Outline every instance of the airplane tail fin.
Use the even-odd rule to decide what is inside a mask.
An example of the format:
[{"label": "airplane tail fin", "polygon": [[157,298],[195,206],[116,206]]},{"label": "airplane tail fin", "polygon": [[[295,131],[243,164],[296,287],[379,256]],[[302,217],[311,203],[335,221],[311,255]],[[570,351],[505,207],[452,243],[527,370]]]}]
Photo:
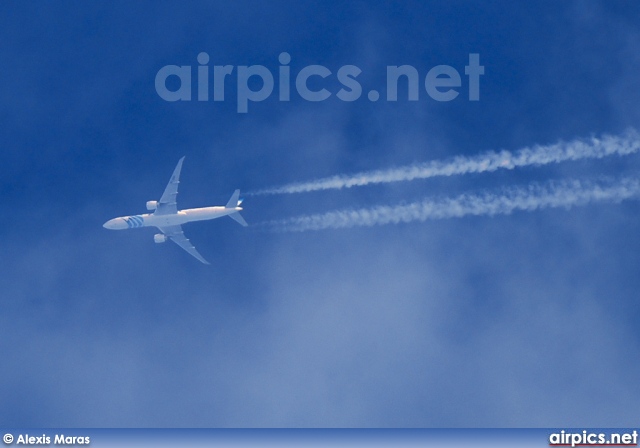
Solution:
[{"label": "airplane tail fin", "polygon": [[[240,206],[243,200],[239,198],[240,190],[236,189],[229,200],[225,207],[226,208],[231,208],[235,209],[235,208]],[[236,212],[229,214],[228,216],[233,219],[241,225],[245,227],[249,225],[247,223],[244,219],[237,210]]]},{"label": "airplane tail fin", "polygon": [[225,207],[226,208],[235,208],[241,204],[242,200],[240,198],[239,200],[240,190],[236,189],[229,200]]}]

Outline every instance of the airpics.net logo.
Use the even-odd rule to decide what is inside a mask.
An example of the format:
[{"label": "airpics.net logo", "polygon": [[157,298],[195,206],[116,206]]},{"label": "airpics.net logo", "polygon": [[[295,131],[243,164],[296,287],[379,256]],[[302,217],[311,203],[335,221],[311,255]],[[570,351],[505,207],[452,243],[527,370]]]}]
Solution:
[{"label": "airpics.net logo", "polygon": [[[275,77],[270,69],[262,65],[211,65],[208,53],[202,52],[197,55],[197,71],[191,66],[165,65],[155,75],[155,89],[160,98],[169,102],[194,100],[193,90],[197,90],[196,97],[197,101],[225,102],[225,87],[235,79],[237,108],[237,113],[248,113],[249,104],[268,100],[277,89],[277,100],[285,102],[290,101],[294,90],[301,99],[311,102],[325,101],[334,95],[341,101],[352,102],[360,99],[363,94],[363,87],[358,78],[363,71],[355,65],[343,65],[334,71],[322,65],[308,65],[293,74],[290,66],[291,56],[286,52],[280,53],[278,60],[280,64]],[[406,101],[420,101],[422,86],[428,97],[439,102],[448,102],[456,99],[466,89],[469,101],[480,101],[480,76],[484,74],[484,66],[480,65],[480,55],[471,52],[468,64],[464,68],[465,79],[456,68],[448,65],[438,65],[433,67],[422,76],[416,68],[410,65],[392,65],[386,67],[386,102],[399,101],[399,85],[406,93]],[[382,98],[379,90],[371,89],[366,94],[368,101],[375,102]],[[333,76],[339,83],[331,82]],[[192,88],[194,77],[196,88]]]},{"label": "airpics.net logo", "polygon": [[598,433],[585,430],[578,432],[572,432],[563,430],[557,433],[553,433],[549,435],[549,446],[552,447],[614,447],[636,447],[638,444],[638,431],[636,430],[624,433],[608,433],[602,432]]}]

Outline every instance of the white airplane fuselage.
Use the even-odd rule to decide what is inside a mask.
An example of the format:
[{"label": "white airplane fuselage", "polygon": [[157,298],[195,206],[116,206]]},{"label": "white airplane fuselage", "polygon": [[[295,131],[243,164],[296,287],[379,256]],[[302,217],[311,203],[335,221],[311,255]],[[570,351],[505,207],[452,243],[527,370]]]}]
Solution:
[{"label": "white airplane fuselage", "polygon": [[198,221],[210,220],[229,215],[243,210],[242,207],[229,208],[222,206],[205,207],[181,210],[174,214],[158,215],[150,213],[113,218],[105,223],[103,227],[112,230],[124,230],[133,228],[150,227],[165,227],[185,224],[189,222]]}]

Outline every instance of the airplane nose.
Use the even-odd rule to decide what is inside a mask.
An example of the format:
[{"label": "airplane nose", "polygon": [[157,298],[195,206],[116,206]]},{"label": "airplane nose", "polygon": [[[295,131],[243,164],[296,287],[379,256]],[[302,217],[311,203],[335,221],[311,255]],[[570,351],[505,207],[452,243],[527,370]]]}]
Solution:
[{"label": "airplane nose", "polygon": [[114,230],[126,229],[127,227],[126,221],[123,220],[125,219],[119,218],[115,218],[110,220],[103,224],[103,227],[107,229]]}]

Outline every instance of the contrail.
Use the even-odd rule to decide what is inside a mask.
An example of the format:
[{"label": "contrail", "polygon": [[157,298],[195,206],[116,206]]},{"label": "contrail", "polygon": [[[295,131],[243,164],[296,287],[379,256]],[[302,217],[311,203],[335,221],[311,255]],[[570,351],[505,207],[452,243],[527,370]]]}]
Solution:
[{"label": "contrail", "polygon": [[489,193],[479,194],[464,194],[457,197],[423,201],[405,205],[389,206],[333,211],[326,213],[294,217],[282,220],[266,222],[264,225],[274,230],[300,232],[310,230],[348,228],[360,226],[370,226],[462,217],[471,215],[475,216],[486,215],[490,216],[510,213],[517,210],[530,211],[547,208],[580,206],[591,202],[616,202],[640,196],[640,180],[633,178],[624,178],[616,180],[586,181],[573,180],[550,182],[543,184],[534,183],[524,187],[514,187],[503,190],[502,194]]},{"label": "contrail", "polygon": [[567,161],[574,161],[582,159],[598,159],[613,155],[626,155],[638,152],[640,148],[640,135],[633,128],[618,136],[605,135],[600,138],[579,139],[568,142],[561,142],[551,145],[538,145],[521,149],[513,153],[505,150],[498,152],[489,152],[473,157],[460,156],[442,161],[437,160],[415,165],[358,173],[351,175],[338,175],[306,182],[294,183],[282,186],[260,190],[248,194],[257,195],[301,193],[322,190],[350,188],[355,186],[416,180],[439,176],[448,176],[471,173],[491,172],[500,169],[510,169],[527,166],[538,166]]}]

